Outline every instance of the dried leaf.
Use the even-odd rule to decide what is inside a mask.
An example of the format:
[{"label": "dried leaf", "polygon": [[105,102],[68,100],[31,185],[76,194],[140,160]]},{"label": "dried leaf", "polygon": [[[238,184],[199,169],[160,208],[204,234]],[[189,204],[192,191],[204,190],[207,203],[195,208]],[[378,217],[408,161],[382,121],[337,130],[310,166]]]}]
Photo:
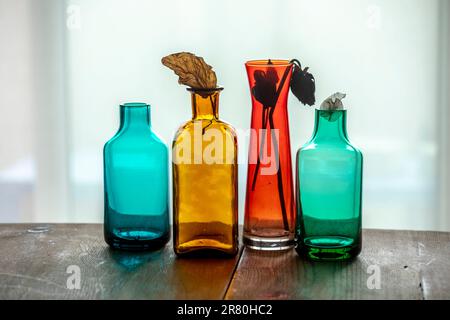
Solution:
[{"label": "dried leaf", "polygon": [[191,53],[187,52],[181,52],[165,56],[167,57],[162,58],[162,64],[174,71],[179,77],[178,83],[197,89],[212,89],[217,87],[217,80],[216,75],[211,66],[206,63],[205,62],[202,57],[198,57]]}]

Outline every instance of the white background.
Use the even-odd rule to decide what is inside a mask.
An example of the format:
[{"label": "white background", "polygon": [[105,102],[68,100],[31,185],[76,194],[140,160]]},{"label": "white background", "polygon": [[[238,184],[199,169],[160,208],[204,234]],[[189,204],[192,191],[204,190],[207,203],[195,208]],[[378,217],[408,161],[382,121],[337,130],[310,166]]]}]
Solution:
[{"label": "white background", "polygon": [[[191,117],[190,98],[185,88],[177,84],[177,77],[160,63],[160,58],[172,52],[190,51],[202,56],[214,67],[221,85],[226,89],[221,93],[220,117],[240,130],[250,126],[251,105],[244,63],[251,59],[281,58],[286,59],[297,58],[315,74],[318,103],[335,91],[347,92],[348,130],[351,141],[363,150],[364,158],[363,226],[367,228],[450,230],[450,221],[447,209],[449,144],[448,66],[449,4],[447,0],[318,0],[247,1],[175,0],[158,1],[118,0],[0,0],[0,222],[102,222],[103,209],[102,162],[102,145],[118,130],[119,103],[137,101],[151,103],[153,128],[169,145],[177,127]],[[312,133],[314,111],[290,97],[289,114],[293,155]],[[245,195],[246,164],[239,168],[240,216],[242,220]],[[240,154],[247,155],[245,137],[240,137]]]}]

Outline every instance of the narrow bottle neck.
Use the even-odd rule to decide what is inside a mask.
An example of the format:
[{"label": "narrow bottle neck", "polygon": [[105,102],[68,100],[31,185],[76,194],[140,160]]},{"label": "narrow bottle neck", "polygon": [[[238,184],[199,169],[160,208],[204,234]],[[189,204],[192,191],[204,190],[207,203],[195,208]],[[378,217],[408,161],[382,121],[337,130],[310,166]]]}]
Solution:
[{"label": "narrow bottle neck", "polygon": [[122,129],[143,128],[149,128],[151,125],[150,106],[145,104],[126,104],[120,106],[120,125]]},{"label": "narrow bottle neck", "polygon": [[348,141],[346,126],[346,110],[337,110],[331,111],[319,110],[315,110],[315,127],[313,136],[313,140],[317,141],[320,140],[337,140]]},{"label": "narrow bottle neck", "polygon": [[192,119],[197,120],[205,119],[206,120],[218,119],[219,115],[218,111],[220,90],[212,90],[210,91],[191,91],[192,116]]}]

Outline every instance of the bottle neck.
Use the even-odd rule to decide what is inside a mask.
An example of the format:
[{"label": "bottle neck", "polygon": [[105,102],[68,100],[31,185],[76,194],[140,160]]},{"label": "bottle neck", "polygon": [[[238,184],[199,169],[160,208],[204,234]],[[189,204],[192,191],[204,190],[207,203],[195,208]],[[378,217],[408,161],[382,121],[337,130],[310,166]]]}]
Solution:
[{"label": "bottle neck", "polygon": [[203,120],[201,119],[209,120],[218,119],[219,115],[218,111],[219,101],[219,94],[222,89],[206,90],[200,90],[188,89],[191,93],[192,115],[192,120]]},{"label": "bottle neck", "polygon": [[317,141],[320,140],[324,141],[328,140],[333,141],[339,140],[348,142],[348,139],[346,127],[346,110],[335,110],[331,111],[325,110],[315,110],[315,125],[313,137],[313,140]]},{"label": "bottle neck", "polygon": [[121,129],[145,128],[147,129],[151,127],[150,106],[146,104],[142,103],[128,103],[120,106],[120,125]]}]

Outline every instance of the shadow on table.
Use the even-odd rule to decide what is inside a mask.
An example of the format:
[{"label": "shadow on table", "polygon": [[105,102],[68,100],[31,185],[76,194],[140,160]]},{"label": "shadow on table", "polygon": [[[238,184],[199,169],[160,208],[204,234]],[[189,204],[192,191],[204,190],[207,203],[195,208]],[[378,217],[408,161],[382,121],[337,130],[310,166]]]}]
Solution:
[{"label": "shadow on table", "polygon": [[165,250],[165,246],[155,251],[121,251],[114,249],[109,248],[105,248],[105,255],[115,261],[119,265],[127,271],[134,271],[148,263],[152,261],[159,261]]}]

